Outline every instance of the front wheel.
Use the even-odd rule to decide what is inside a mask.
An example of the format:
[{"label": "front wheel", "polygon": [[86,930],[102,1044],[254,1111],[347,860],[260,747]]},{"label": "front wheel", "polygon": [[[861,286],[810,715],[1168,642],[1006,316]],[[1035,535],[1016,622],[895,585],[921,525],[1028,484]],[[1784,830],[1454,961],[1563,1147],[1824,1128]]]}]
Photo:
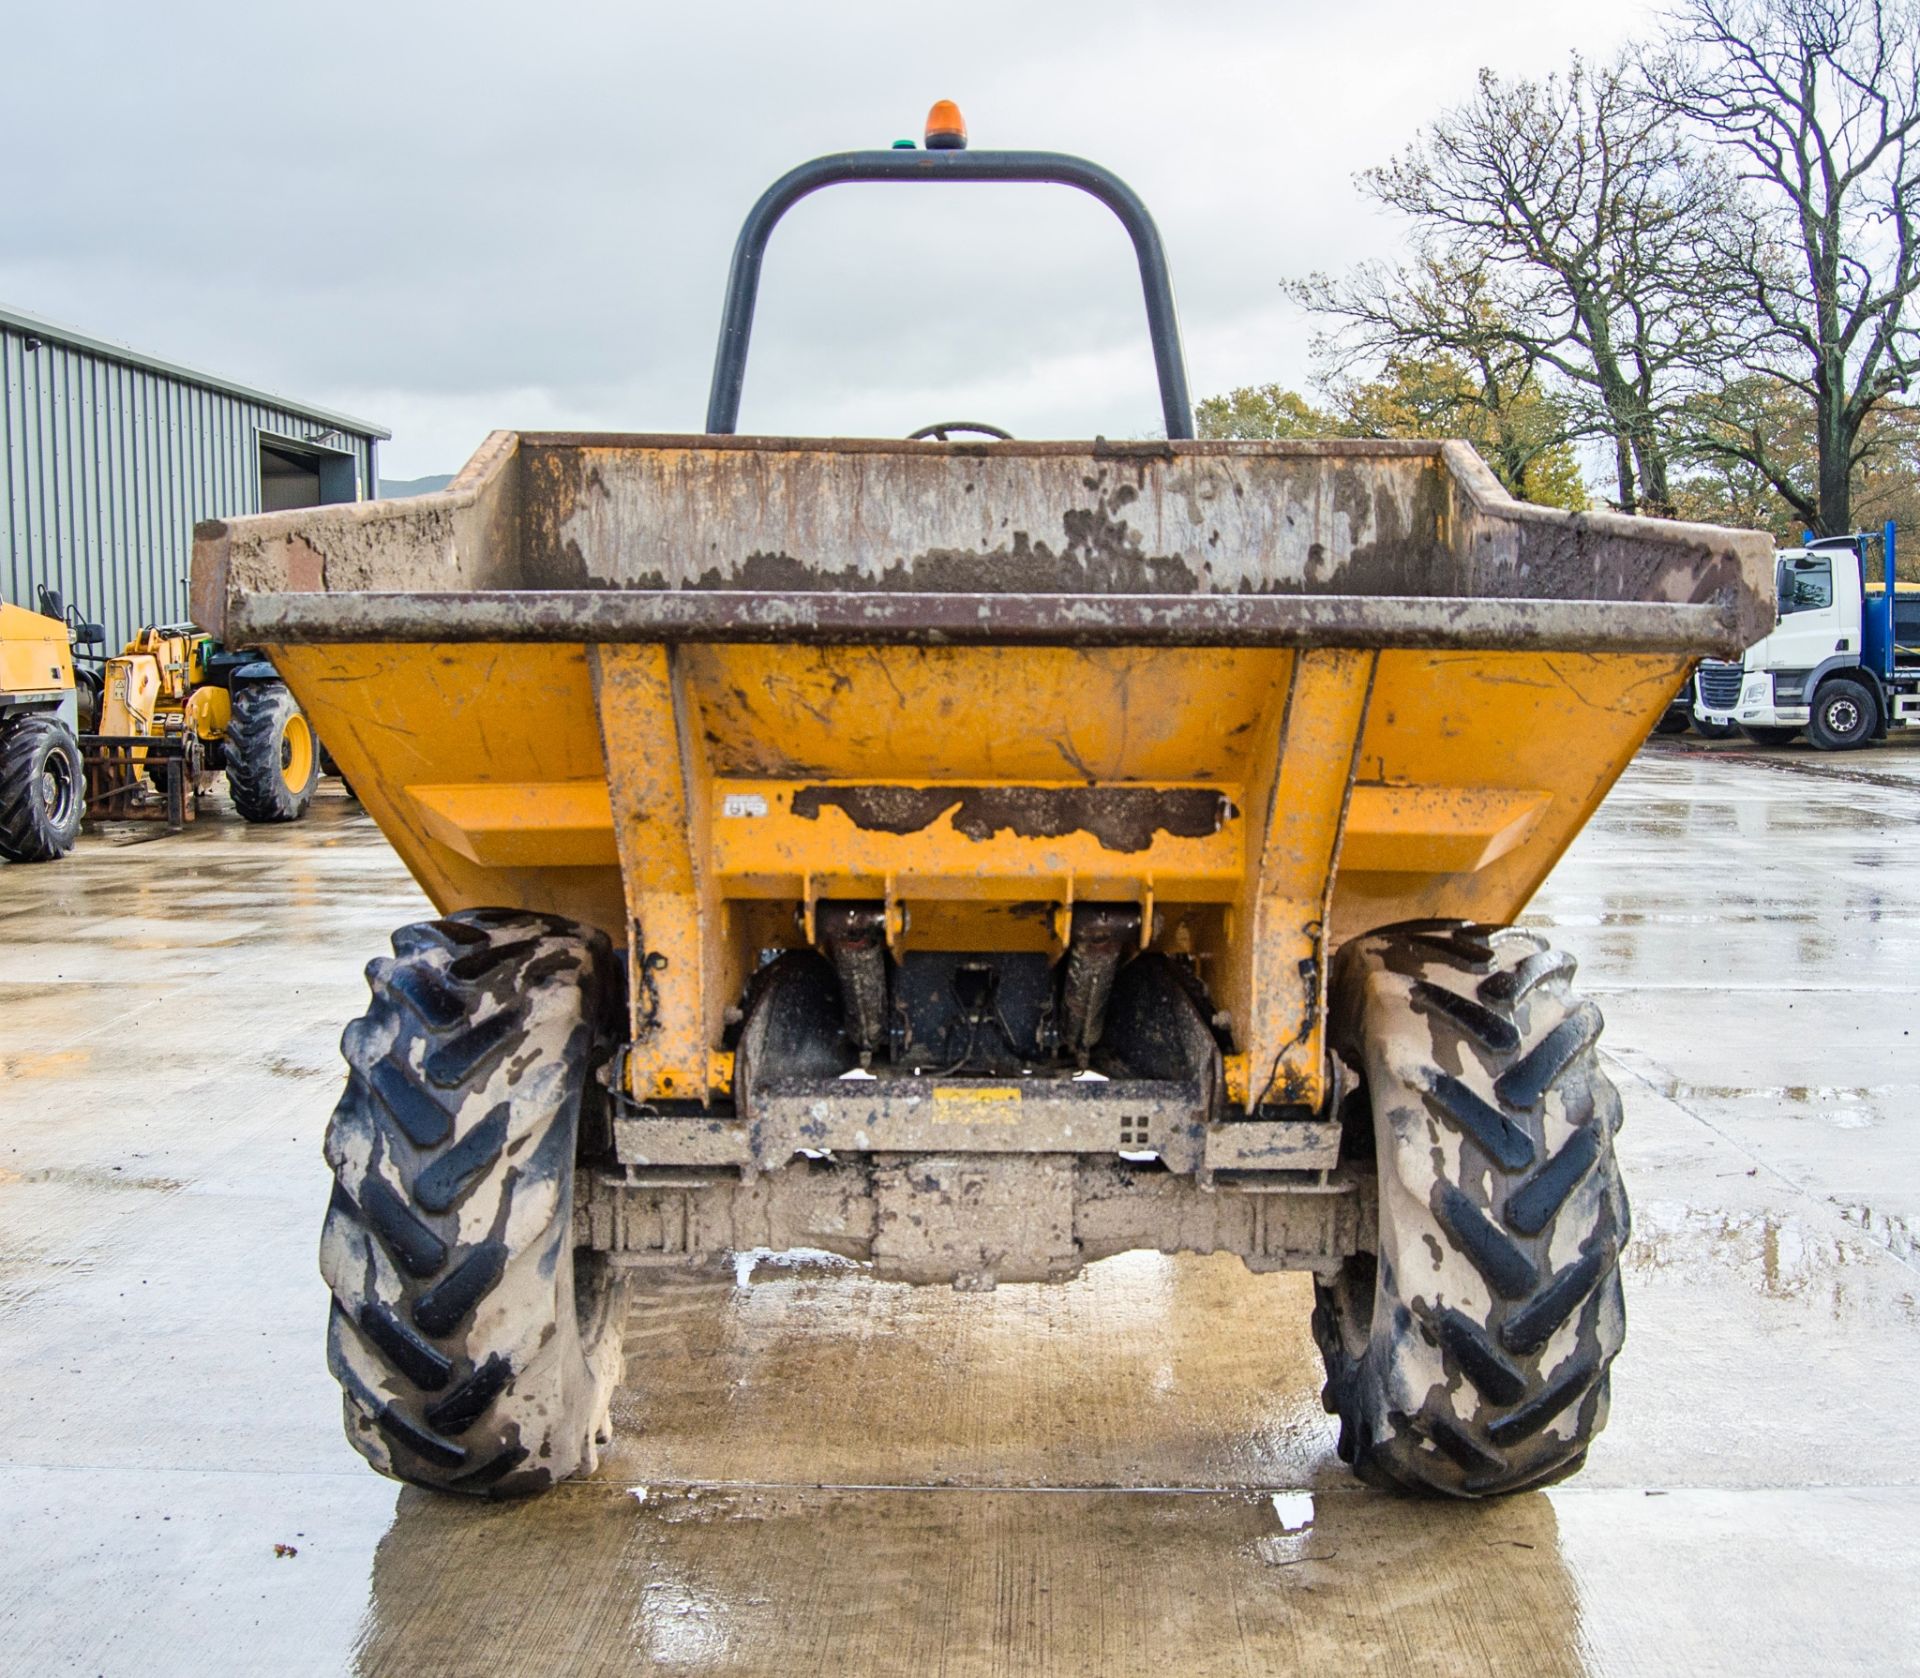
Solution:
[{"label": "front wheel", "polygon": [[336,1182],[321,1241],[321,1270],[334,1295],[327,1360],[342,1388],[347,1433],[355,1448],[381,1473],[431,1489],[497,1498],[525,1495],[595,1467],[621,1359],[620,1287],[605,1257],[573,1247],[572,1189],[584,1105],[602,1096],[596,1075],[609,1056],[624,1012],[617,966],[605,935],[553,916],[508,910],[469,910],[396,932],[392,957],[368,965],[372,1004],[342,1037],[350,1080],[329,1124],[324,1151]]},{"label": "front wheel", "polygon": [[0,734],[0,857],[18,863],[48,862],[66,854],[74,844],[82,821],[84,774],[82,755],[73,733],[59,717],[29,713],[6,724]]},{"label": "front wheel", "polygon": [[75,685],[79,733],[84,734],[98,733],[99,721],[103,706],[104,688],[104,677],[101,671],[85,667],[75,669]]},{"label": "front wheel", "polygon": [[1873,695],[1863,683],[1848,677],[1834,677],[1823,683],[1815,693],[1807,729],[1809,738],[1816,747],[1829,751],[1858,749],[1871,739],[1877,720],[1877,707]]},{"label": "front wheel", "polygon": [[1379,1172],[1378,1251],[1347,1260],[1331,1282],[1317,1283],[1313,1326],[1327,1369],[1324,1403],[1340,1420],[1339,1453],[1365,1482],[1386,1488],[1480,1498],[1542,1485],[1577,1470],[1607,1416],[1610,1368],[1626,1329],[1618,1262],[1630,1225],[1613,1146],[1620,1100],[1598,1064],[1599,1010],[1570,993],[1574,959],[1526,933],[1444,921],[1394,926],[1353,940],[1338,953],[1330,980],[1330,1040],[1363,1079],[1354,1152],[1373,1151]]},{"label": "front wheel", "polygon": [[234,689],[223,751],[230,793],[238,813],[251,823],[282,823],[300,819],[308,809],[319,774],[319,755],[313,730],[284,683],[277,680],[248,681]]},{"label": "front wheel", "polygon": [[1689,719],[1693,730],[1703,738],[1714,740],[1728,739],[1736,736],[1739,732],[1738,725],[1731,721],[1714,721],[1700,717],[1696,714]]}]

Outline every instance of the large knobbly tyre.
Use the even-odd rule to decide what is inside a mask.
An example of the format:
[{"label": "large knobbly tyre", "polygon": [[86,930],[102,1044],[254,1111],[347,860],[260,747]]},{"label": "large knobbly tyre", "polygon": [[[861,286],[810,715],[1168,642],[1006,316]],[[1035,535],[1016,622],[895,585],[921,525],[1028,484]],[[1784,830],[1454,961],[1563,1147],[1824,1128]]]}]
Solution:
[{"label": "large knobbly tyre", "polygon": [[377,1470],[424,1487],[496,1497],[522,1496],[595,1467],[620,1362],[619,1290],[610,1264],[573,1246],[571,1190],[584,1109],[604,1099],[596,1074],[610,1052],[621,1016],[621,979],[606,936],[557,917],[510,910],[471,910],[397,931],[393,955],[368,964],[372,1006],[342,1037],[351,1077],[326,1133],[325,1153],[337,1179],[321,1242],[321,1270],[333,1293],[328,1362],[343,1389],[347,1436]]},{"label": "large knobbly tyre", "polygon": [[1618,1258],[1630,1227],[1613,1145],[1621,1104],[1597,1059],[1600,1012],[1569,992],[1575,961],[1529,934],[1442,921],[1396,926],[1353,940],[1339,952],[1330,977],[1331,1043],[1364,1080],[1353,1109],[1355,1153],[1375,1152],[1379,1179],[1379,1253],[1349,1259],[1331,1282],[1317,1283],[1313,1327],[1327,1367],[1326,1407],[1341,1419],[1340,1454],[1368,1483],[1473,1498],[1544,1484],[1576,1470],[1607,1417],[1609,1367],[1625,1336]]},{"label": "large knobbly tyre", "polygon": [[73,733],[59,717],[30,713],[0,725],[0,856],[17,863],[48,862],[68,853],[75,842],[82,820],[84,776],[82,756]]},{"label": "large knobbly tyre", "polygon": [[281,823],[301,819],[309,806],[319,774],[319,756],[313,731],[285,684],[275,679],[244,682],[232,691],[230,720],[222,746],[230,793],[238,813],[251,823]]}]

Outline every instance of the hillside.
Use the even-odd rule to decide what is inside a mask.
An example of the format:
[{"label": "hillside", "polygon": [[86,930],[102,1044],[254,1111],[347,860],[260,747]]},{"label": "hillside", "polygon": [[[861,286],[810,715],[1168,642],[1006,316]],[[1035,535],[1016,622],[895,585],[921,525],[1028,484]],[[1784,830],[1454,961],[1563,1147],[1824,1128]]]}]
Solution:
[{"label": "hillside", "polygon": [[379,499],[406,498],[437,491],[446,487],[453,477],[451,473],[425,476],[407,480],[380,478],[379,483]]}]

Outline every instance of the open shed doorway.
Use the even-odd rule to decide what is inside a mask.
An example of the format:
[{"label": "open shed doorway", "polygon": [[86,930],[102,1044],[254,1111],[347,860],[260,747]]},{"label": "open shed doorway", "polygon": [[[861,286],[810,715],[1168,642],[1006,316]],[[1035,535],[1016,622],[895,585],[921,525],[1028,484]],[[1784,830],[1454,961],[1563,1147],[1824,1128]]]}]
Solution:
[{"label": "open shed doorway", "polygon": [[259,440],[260,478],[260,507],[263,512],[275,512],[356,500],[357,492],[354,458],[349,454],[306,447],[262,434]]}]

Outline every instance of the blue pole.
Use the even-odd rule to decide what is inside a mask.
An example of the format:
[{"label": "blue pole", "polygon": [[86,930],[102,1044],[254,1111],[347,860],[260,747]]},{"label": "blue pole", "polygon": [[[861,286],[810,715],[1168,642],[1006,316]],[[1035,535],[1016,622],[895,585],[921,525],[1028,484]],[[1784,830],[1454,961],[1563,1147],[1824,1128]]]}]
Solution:
[{"label": "blue pole", "polygon": [[1884,666],[1883,675],[1890,683],[1895,667],[1896,522],[1889,518],[1883,526],[1884,624]]}]

